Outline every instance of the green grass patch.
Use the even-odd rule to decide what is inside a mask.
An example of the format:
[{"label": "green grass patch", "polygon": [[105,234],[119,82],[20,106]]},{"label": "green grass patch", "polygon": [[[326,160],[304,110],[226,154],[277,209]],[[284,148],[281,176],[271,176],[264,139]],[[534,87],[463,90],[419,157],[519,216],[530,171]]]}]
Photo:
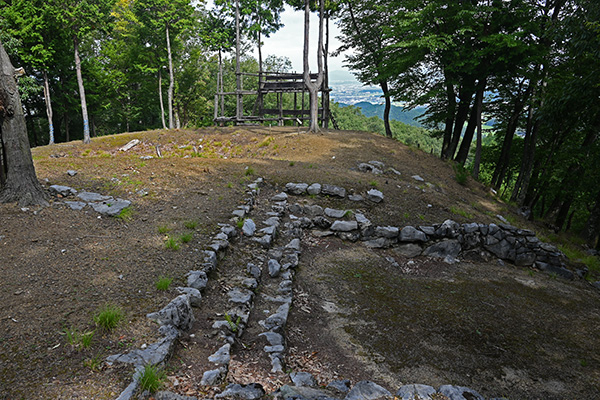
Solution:
[{"label": "green grass patch", "polygon": [[166,249],[172,250],[175,251],[179,250],[180,246],[176,239],[171,236],[170,236],[165,240],[164,244]]},{"label": "green grass patch", "polygon": [[370,181],[369,184],[369,185],[373,187],[377,187],[378,186],[378,182],[373,180],[374,181]]},{"label": "green grass patch", "polygon": [[295,163],[294,161],[290,161],[289,164],[290,167],[292,167],[296,164]]},{"label": "green grass patch", "polygon": [[158,233],[163,234],[165,234],[169,232],[170,230],[170,228],[166,225],[161,225],[157,227]]},{"label": "green grass patch", "polygon": [[133,218],[133,211],[131,207],[127,207],[123,209],[122,209],[120,213],[115,217],[119,219],[120,219],[124,221],[131,221]]},{"label": "green grass patch", "polygon": [[96,356],[89,359],[84,360],[83,365],[93,371],[99,371],[101,368],[103,360],[102,359],[100,354],[96,355]]},{"label": "green grass patch", "polygon": [[168,289],[171,284],[173,280],[173,278],[172,278],[161,276],[155,284],[157,290],[165,291],[168,290]]},{"label": "green grass patch", "polygon": [[184,223],[185,228],[190,229],[196,229],[198,222],[194,220],[190,220],[185,222]]},{"label": "green grass patch", "polygon": [[159,367],[151,365],[146,365],[139,379],[140,387],[142,391],[148,390],[150,393],[154,393],[160,389],[163,385],[167,378],[165,372],[159,369]]},{"label": "green grass patch", "polygon": [[179,239],[181,242],[182,243],[188,243],[192,240],[193,236],[193,233],[185,233],[187,234],[182,234],[179,238]]},{"label": "green grass patch", "polygon": [[255,170],[252,167],[248,166],[245,169],[245,173],[244,171],[245,176],[253,176],[255,174]]},{"label": "green grass patch", "polygon": [[75,347],[79,350],[86,349],[90,347],[93,340],[94,331],[90,331],[82,333],[77,330],[78,329],[72,328],[68,328],[64,330],[65,336],[66,334],[67,343]]},{"label": "green grass patch", "polygon": [[262,141],[258,146],[259,148],[262,147],[268,147],[274,140],[274,138],[272,137],[268,137]]},{"label": "green grass patch", "polygon": [[450,210],[453,214],[462,216],[463,217],[468,219],[472,219],[473,217],[473,215],[466,211],[460,208],[453,206],[452,207],[451,205]]},{"label": "green grass patch", "polygon": [[453,166],[453,169],[455,173],[455,178],[457,182],[461,185],[466,185],[469,174],[469,171],[463,165],[459,163],[455,163]]},{"label": "green grass patch", "polygon": [[110,332],[115,329],[123,318],[124,314],[121,308],[117,306],[111,304],[107,304],[101,308],[94,317],[94,321],[96,325],[103,329]]}]

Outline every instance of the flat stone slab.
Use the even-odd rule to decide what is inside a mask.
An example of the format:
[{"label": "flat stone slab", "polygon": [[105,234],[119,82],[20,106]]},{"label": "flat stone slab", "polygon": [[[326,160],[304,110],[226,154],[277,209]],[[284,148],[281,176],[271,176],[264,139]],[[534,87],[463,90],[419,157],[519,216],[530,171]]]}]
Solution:
[{"label": "flat stone slab", "polygon": [[113,216],[118,216],[121,212],[123,210],[131,205],[131,201],[120,199],[115,199],[113,200],[108,200],[100,202],[95,202],[89,203],[92,208],[97,212],[104,215]]},{"label": "flat stone slab", "polygon": [[334,222],[330,228],[331,231],[338,232],[349,232],[358,229],[358,222],[356,221],[341,221],[337,220],[339,221],[334,221]]},{"label": "flat stone slab", "polygon": [[427,400],[433,400],[432,395],[436,393],[436,389],[431,386],[419,384],[412,384],[403,386],[397,391],[396,396],[400,398],[399,400],[412,400],[416,399]]},{"label": "flat stone slab", "polygon": [[325,208],[324,213],[327,217],[334,218],[342,218],[346,215],[347,211],[346,210],[342,210],[329,208]]},{"label": "flat stone slab", "polygon": [[77,195],[77,190],[67,186],[56,185],[52,185],[48,188],[52,193],[60,195],[64,197],[71,195]]},{"label": "flat stone slab", "polygon": [[72,210],[76,210],[77,211],[81,210],[87,206],[87,203],[78,201],[65,201],[64,203],[68,205]]},{"label": "flat stone slab", "polygon": [[220,394],[216,395],[215,398],[233,398],[247,400],[256,400],[262,398],[266,394],[261,384],[256,383],[252,383],[247,385],[231,384],[226,387],[225,391]]},{"label": "flat stone slab", "polygon": [[79,198],[83,201],[88,202],[100,202],[113,199],[111,196],[107,196],[92,192],[87,192],[83,191],[78,193],[77,196]]},{"label": "flat stone slab", "polygon": [[374,400],[386,398],[393,396],[388,390],[377,384],[373,382],[369,381],[361,381],[356,384],[350,391],[347,395],[344,400]]}]

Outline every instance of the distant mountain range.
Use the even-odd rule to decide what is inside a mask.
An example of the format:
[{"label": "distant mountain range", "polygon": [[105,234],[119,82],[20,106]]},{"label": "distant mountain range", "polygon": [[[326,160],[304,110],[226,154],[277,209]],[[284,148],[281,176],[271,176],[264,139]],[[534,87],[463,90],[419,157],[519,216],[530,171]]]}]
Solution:
[{"label": "distant mountain range", "polygon": [[[390,119],[399,121],[412,126],[423,127],[423,125],[416,119],[425,112],[426,108],[424,107],[418,107],[412,110],[407,110],[402,107],[392,105],[390,112]],[[384,108],[384,104],[373,104],[369,102],[362,101],[352,105],[359,108],[363,114],[368,117],[376,116],[383,119]],[[347,104],[339,103],[341,107],[349,106]]]}]

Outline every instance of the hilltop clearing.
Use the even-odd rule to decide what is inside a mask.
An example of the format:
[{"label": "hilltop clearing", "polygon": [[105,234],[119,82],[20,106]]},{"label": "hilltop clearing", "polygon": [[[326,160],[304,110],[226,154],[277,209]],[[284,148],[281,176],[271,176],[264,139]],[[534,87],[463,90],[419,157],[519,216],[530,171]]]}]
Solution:
[{"label": "hilltop clearing", "polygon": [[[215,367],[206,359],[221,346],[213,324],[227,315],[228,298],[238,270],[245,273],[247,262],[262,263],[272,254],[241,234],[231,212],[246,203],[248,184],[264,178],[250,216],[258,224],[269,216],[272,200],[289,182],[320,183],[341,186],[357,196],[375,188],[385,196],[380,204],[319,195],[289,196],[287,204],[347,210],[345,220],[363,213],[377,226],[435,225],[450,219],[463,223],[500,224],[499,214],[519,228],[534,230],[540,238],[542,229],[520,218],[476,181],[458,185],[451,164],[387,138],[368,133],[333,131],[309,135],[292,128],[239,127],[131,133],[92,139],[91,146],[73,142],[32,149],[37,173],[44,186],[61,185],[132,201],[132,206],[117,217],[102,216],[89,207],[74,211],[64,202],[77,199],[54,197],[50,208],[20,209],[15,205],[1,205],[0,257],[2,261],[0,351],[0,398],[114,399],[131,383],[132,367],[116,363],[110,367],[103,362],[107,356],[149,346],[158,339],[157,325],[145,316],[162,308],[178,295],[176,286],[186,286],[186,272],[199,268],[203,252],[224,223],[233,225],[238,231],[211,274],[191,329],[179,338],[166,368],[166,388],[179,394],[204,398],[222,390],[225,385],[201,386],[202,373]],[[467,386],[487,397],[546,399],[590,399],[600,395],[600,292],[581,278],[570,281],[526,267],[518,267],[483,254],[453,264],[422,256],[410,258],[396,248],[374,249],[333,236],[320,237],[306,228],[300,239],[301,252],[293,284],[293,300],[286,327],[285,372],[308,371],[324,386],[335,379],[372,380],[393,391],[403,384],[421,383],[437,387],[444,384]],[[271,363],[262,350],[266,342],[258,336],[266,289],[258,288],[246,332],[232,344],[227,383],[259,382],[270,391],[290,381],[286,373],[270,373]],[[124,317],[112,332],[98,328],[93,318],[106,303],[122,308]],[[374,160],[384,164],[381,174],[361,171],[358,164]],[[165,291],[156,287],[160,278],[174,279]],[[141,142],[125,152],[118,150],[135,138]],[[285,235],[272,246],[286,246]],[[89,345],[81,338],[94,332]],[[272,282],[263,272],[263,285]]]}]

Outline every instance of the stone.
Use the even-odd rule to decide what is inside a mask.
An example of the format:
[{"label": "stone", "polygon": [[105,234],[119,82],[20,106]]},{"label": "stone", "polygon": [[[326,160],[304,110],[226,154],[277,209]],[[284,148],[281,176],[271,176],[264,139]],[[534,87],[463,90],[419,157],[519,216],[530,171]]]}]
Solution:
[{"label": "stone", "polygon": [[68,205],[72,210],[76,210],[77,211],[81,210],[87,206],[87,203],[78,201],[65,201],[64,203]]},{"label": "stone", "polygon": [[287,183],[286,186],[286,191],[295,195],[302,195],[306,192],[309,185],[305,183]]},{"label": "stone", "polygon": [[343,218],[346,214],[347,211],[346,210],[342,210],[327,208],[325,208],[324,213],[327,217],[334,218]]},{"label": "stone", "polygon": [[478,232],[479,230],[479,225],[476,223],[468,223],[462,225],[463,231],[466,233],[471,233]]},{"label": "stone", "polygon": [[296,251],[300,251],[300,248],[301,244],[300,239],[296,238],[294,239],[293,239],[284,247],[287,249],[291,249]]},{"label": "stone", "polygon": [[382,174],[382,170],[375,166],[368,163],[360,163],[358,166],[359,171],[364,172],[368,172],[379,175],[380,174]]},{"label": "stone", "polygon": [[364,197],[358,194],[352,194],[348,196],[348,198],[349,200],[355,202],[360,202],[364,200]]},{"label": "stone", "polygon": [[368,240],[364,242],[365,246],[371,248],[387,248],[393,245],[396,241],[388,238],[383,237],[379,237],[379,238]]},{"label": "stone", "polygon": [[446,396],[451,400],[485,400],[485,398],[475,391],[469,388],[458,386],[447,385],[443,385],[438,389],[438,393],[442,394]]},{"label": "stone", "polygon": [[256,230],[256,225],[252,219],[246,219],[244,222],[242,229],[242,233],[246,236],[253,236]]},{"label": "stone", "polygon": [[407,243],[403,244],[400,244],[396,247],[394,249],[395,252],[409,258],[415,257],[421,255],[422,251],[422,249],[420,245],[413,243]]},{"label": "stone", "polygon": [[215,235],[213,239],[218,240],[228,240],[228,236],[224,233],[222,232],[220,232],[216,235]]},{"label": "stone", "polygon": [[412,178],[417,181],[420,182],[424,182],[425,180],[421,177],[418,175],[413,175]]},{"label": "stone", "polygon": [[229,299],[228,301],[235,304],[244,304],[248,305],[251,303],[254,293],[247,289],[237,288],[233,288],[228,293]]},{"label": "stone", "polygon": [[345,198],[346,196],[346,189],[336,186],[327,184],[323,184],[322,187],[321,194],[328,195],[336,197]]},{"label": "stone", "polygon": [[503,259],[514,261],[516,256],[516,252],[514,249],[506,239],[504,239],[499,242],[494,244],[488,245],[484,245],[485,249],[489,251],[497,257]]},{"label": "stone", "polygon": [[390,226],[378,226],[375,228],[374,235],[377,237],[381,237],[390,239],[394,239],[398,237],[399,233],[399,228]]},{"label": "stone", "polygon": [[273,278],[278,277],[281,271],[281,265],[277,260],[273,259],[269,259],[268,262],[268,269],[270,277]]},{"label": "stone", "polygon": [[318,385],[314,377],[310,373],[306,372],[293,372],[291,373],[290,374],[290,378],[295,385],[296,387],[303,386],[314,387]]},{"label": "stone", "polygon": [[456,240],[443,240],[428,247],[424,250],[422,254],[426,256],[443,259],[449,256],[453,258],[457,257],[461,250],[461,244]]},{"label": "stone", "polygon": [[163,334],[163,337],[156,342],[149,345],[143,349],[135,349],[125,354],[112,355],[106,358],[107,365],[112,365],[116,362],[123,363],[127,363],[142,368],[146,365],[158,365],[164,363],[172,353],[174,347],[175,341],[179,335],[179,332],[177,328],[170,325],[166,325],[159,328],[159,333]]},{"label": "stone", "polygon": [[563,267],[550,264],[544,262],[536,261],[535,266],[539,269],[547,273],[556,275],[566,279],[573,280],[574,276],[573,272]]},{"label": "stone", "polygon": [[302,214],[304,209],[303,206],[297,203],[295,203],[288,206],[288,209],[291,214]]},{"label": "stone", "polygon": [[432,395],[437,391],[431,386],[419,384],[411,384],[409,385],[404,385],[397,391],[396,396],[400,398],[397,400],[412,400],[416,399],[425,400],[431,400],[433,399]]},{"label": "stone", "polygon": [[305,210],[308,215],[314,217],[323,215],[324,211],[322,207],[318,205],[307,205],[306,207],[305,205]]},{"label": "stone", "polygon": [[320,194],[322,189],[321,184],[318,183],[314,183],[308,187],[307,190],[307,191],[309,195],[316,195]]},{"label": "stone", "polygon": [[264,352],[269,353],[281,353],[286,350],[285,349],[283,345],[275,345],[271,346],[266,346],[263,348]]},{"label": "stone", "polygon": [[383,169],[385,168],[385,164],[383,162],[372,160],[373,161],[369,161],[369,165],[370,164],[378,168]]},{"label": "stone", "polygon": [[335,235],[335,232],[334,232],[327,230],[314,230],[310,233],[315,237],[317,237],[321,238]]},{"label": "stone", "polygon": [[280,201],[285,201],[288,199],[288,195],[286,193],[282,192],[273,196],[271,199],[273,201],[279,202]]},{"label": "stone", "polygon": [[266,234],[261,237],[256,237],[251,240],[253,240],[265,248],[269,248],[271,246],[273,237],[274,236]]},{"label": "stone", "polygon": [[427,237],[425,233],[411,226],[406,226],[400,231],[399,240],[401,242],[427,242]]},{"label": "stone", "polygon": [[265,332],[258,335],[260,337],[265,337],[268,342],[271,346],[276,346],[285,344],[284,343],[284,339],[282,335],[278,333],[272,332]]},{"label": "stone", "polygon": [[111,216],[118,216],[122,210],[130,206],[131,202],[127,200],[119,199],[111,199],[105,201],[99,202],[93,202],[88,204],[96,211],[101,214]]},{"label": "stone", "polygon": [[226,388],[222,393],[215,396],[215,398],[231,398],[247,400],[256,400],[261,398],[266,395],[265,391],[261,385],[257,383],[252,383],[247,385],[233,384],[229,384]]},{"label": "stone", "polygon": [[441,224],[435,231],[435,235],[442,237],[455,238],[458,234],[459,228],[460,230],[460,225],[456,222],[452,220],[448,219]]},{"label": "stone", "polygon": [[380,191],[376,189],[370,189],[367,193],[367,199],[375,203],[379,203],[383,201],[384,197],[383,193]]},{"label": "stone", "polygon": [[274,236],[276,233],[277,227],[275,226],[269,226],[265,228],[259,230],[259,233],[265,235],[269,235]]},{"label": "stone", "polygon": [[257,279],[253,278],[243,278],[241,282],[242,286],[248,289],[252,290],[257,288],[258,287],[258,283]]},{"label": "stone", "polygon": [[158,322],[161,325],[171,325],[182,330],[189,330],[194,322],[194,317],[189,298],[186,294],[178,296],[158,312],[148,314],[147,317]]},{"label": "stone", "polygon": [[260,280],[260,278],[262,274],[262,270],[257,266],[252,263],[248,263],[247,266],[247,272],[253,277],[257,280]]},{"label": "stone", "polygon": [[187,283],[188,287],[197,289],[201,291],[205,288],[208,282],[208,277],[204,271],[188,271]]},{"label": "stone", "polygon": [[270,217],[264,221],[264,224],[270,227],[279,227],[280,225],[280,218],[278,217]]},{"label": "stone", "polygon": [[174,393],[167,391],[160,391],[156,393],[153,396],[155,400],[198,400],[198,398],[193,396],[185,396]]},{"label": "stone", "polygon": [[332,389],[341,393],[347,393],[350,389],[351,384],[350,380],[337,380],[330,382],[327,386],[328,389]]},{"label": "stone", "polygon": [[353,242],[359,241],[360,237],[360,233],[357,231],[351,231],[349,232],[338,232],[336,233],[338,237],[342,240]]},{"label": "stone", "polygon": [[237,209],[233,211],[232,214],[233,215],[239,218],[244,218],[246,214],[245,210]]},{"label": "stone", "polygon": [[526,252],[521,254],[517,254],[516,258],[515,259],[515,265],[520,266],[529,266],[533,265],[536,260],[536,254],[532,252]]},{"label": "stone", "polygon": [[435,228],[432,226],[419,226],[419,230],[420,230],[426,234],[426,235],[431,236],[435,235]]},{"label": "stone", "polygon": [[307,400],[336,400],[332,393],[331,396],[327,391],[311,387],[303,386],[296,386],[284,385],[278,389],[275,393],[273,393],[275,399],[288,400],[286,399]]},{"label": "stone", "polygon": [[286,324],[289,312],[289,307],[290,307],[288,303],[285,303],[278,307],[277,311],[264,320],[262,324],[266,329],[271,330],[282,329],[284,326]]},{"label": "stone", "polygon": [[50,192],[54,194],[60,195],[64,197],[71,195],[77,195],[77,190],[67,186],[55,185],[51,185],[49,188]]},{"label": "stone", "polygon": [[313,218],[313,224],[317,227],[321,229],[327,229],[332,226],[332,222],[324,217],[320,216]]},{"label": "stone", "polygon": [[203,374],[200,384],[201,385],[207,386],[211,386],[215,385],[220,382],[221,378],[221,370],[219,369],[215,369],[213,370],[205,371]]},{"label": "stone", "polygon": [[225,365],[229,364],[230,358],[230,350],[231,346],[228,342],[227,344],[225,344],[215,352],[215,353],[208,357],[209,362],[210,362],[221,365]]},{"label": "stone", "polygon": [[358,229],[358,223],[355,221],[341,221],[337,220],[339,221],[334,221],[334,222],[330,228],[332,231],[337,232],[349,232]]},{"label": "stone", "polygon": [[392,396],[390,392],[381,386],[377,384],[370,381],[360,381],[349,391],[344,400],[374,400]]},{"label": "stone", "polygon": [[81,199],[82,201],[87,202],[100,202],[114,199],[110,196],[106,196],[96,193],[83,191],[77,194],[77,197]]},{"label": "stone", "polygon": [[189,297],[190,305],[194,307],[200,307],[202,297],[200,292],[198,289],[190,287],[177,287],[176,289],[179,293],[187,295]]}]

